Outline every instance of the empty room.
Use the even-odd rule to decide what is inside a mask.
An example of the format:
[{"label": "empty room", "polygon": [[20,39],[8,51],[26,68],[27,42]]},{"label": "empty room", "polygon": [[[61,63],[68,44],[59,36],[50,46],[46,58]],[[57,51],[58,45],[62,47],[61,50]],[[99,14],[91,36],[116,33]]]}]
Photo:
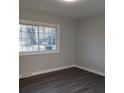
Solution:
[{"label": "empty room", "polygon": [[105,0],[19,0],[19,93],[105,93]]}]

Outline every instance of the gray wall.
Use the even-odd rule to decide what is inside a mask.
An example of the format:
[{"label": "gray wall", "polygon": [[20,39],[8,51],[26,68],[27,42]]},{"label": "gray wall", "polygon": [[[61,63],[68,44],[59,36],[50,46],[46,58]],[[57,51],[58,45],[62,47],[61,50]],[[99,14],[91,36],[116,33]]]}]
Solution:
[{"label": "gray wall", "polygon": [[104,43],[105,38],[104,33],[105,35],[105,27],[104,16],[91,17],[83,19],[79,21],[74,21],[74,20],[49,14],[44,13],[40,13],[36,11],[32,11],[20,9],[20,19],[28,20],[32,21],[36,21],[46,23],[55,24],[59,24],[60,26],[60,53],[54,54],[44,54],[25,56],[20,56],[19,59],[20,75],[23,75],[29,73],[45,70],[62,67],[71,65],[75,64],[101,72],[103,72],[104,74],[105,60],[104,55],[105,49],[104,51],[105,41]]},{"label": "gray wall", "polygon": [[77,64],[84,67],[98,71],[104,73],[105,67],[105,19],[104,17],[106,16],[98,16],[96,17],[92,17],[83,19],[79,21],[78,26],[78,40],[77,38],[78,42],[78,57],[77,55],[78,62]]},{"label": "gray wall", "polygon": [[20,70],[20,74],[22,75],[28,73],[40,71],[50,69],[66,66],[68,66],[73,64],[77,61],[74,60],[76,59],[75,57],[76,53],[75,55],[76,46],[75,48],[76,42],[76,28],[75,21],[71,20],[72,19],[67,19],[63,17],[59,17],[54,15],[51,15],[43,13],[44,14],[36,12],[27,10],[20,10],[20,19],[23,19],[28,20],[41,22],[46,23],[55,24],[59,24],[60,26],[60,53],[54,54],[44,54],[36,55],[24,56],[20,56],[19,60]]}]

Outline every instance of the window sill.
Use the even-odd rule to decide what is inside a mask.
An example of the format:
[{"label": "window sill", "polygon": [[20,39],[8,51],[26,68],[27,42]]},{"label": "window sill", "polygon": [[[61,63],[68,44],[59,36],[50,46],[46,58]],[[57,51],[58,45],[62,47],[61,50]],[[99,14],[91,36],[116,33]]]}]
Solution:
[{"label": "window sill", "polygon": [[19,52],[19,56],[20,56],[33,55],[34,55],[47,54],[55,54],[60,52],[58,51],[51,51],[45,52],[47,51],[43,52]]}]

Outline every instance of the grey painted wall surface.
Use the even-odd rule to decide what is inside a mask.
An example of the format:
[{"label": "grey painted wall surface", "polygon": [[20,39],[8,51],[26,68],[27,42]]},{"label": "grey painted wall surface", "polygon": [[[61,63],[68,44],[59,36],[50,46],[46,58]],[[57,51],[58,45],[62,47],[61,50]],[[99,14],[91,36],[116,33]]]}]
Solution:
[{"label": "grey painted wall surface", "polygon": [[39,13],[32,11],[20,10],[20,19],[28,20],[33,21],[46,23],[55,24],[59,24],[60,26],[60,53],[54,54],[46,54],[32,55],[24,56],[20,56],[19,61],[20,68],[20,72],[21,76],[23,74],[34,72],[50,69],[66,66],[68,66],[73,64],[77,61],[74,60],[76,59],[75,57],[76,53],[75,55],[76,46],[75,48],[76,42],[76,28],[75,21],[61,17],[45,14]]},{"label": "grey painted wall surface", "polygon": [[104,43],[105,38],[104,34],[105,30],[105,27],[104,16],[91,17],[83,19],[79,21],[75,21],[71,19],[69,19],[62,17],[57,16],[43,13],[39,13],[35,11],[23,10],[21,8],[20,13],[20,19],[28,20],[33,21],[45,23],[55,24],[59,24],[60,26],[60,53],[54,54],[44,54],[34,55],[20,56],[19,59],[20,75],[23,75],[29,73],[45,70],[62,67],[71,65],[76,64],[85,67],[102,72],[104,73],[105,61],[104,55],[105,53],[105,41]]},{"label": "grey painted wall surface", "polygon": [[79,23],[78,24],[78,40],[77,38],[78,42],[78,57],[77,55],[78,62],[77,64],[84,67],[92,69],[97,71],[102,72],[104,73],[105,71],[105,19],[104,17],[106,16],[98,16],[100,17],[96,17],[86,18],[82,20],[81,19]]}]

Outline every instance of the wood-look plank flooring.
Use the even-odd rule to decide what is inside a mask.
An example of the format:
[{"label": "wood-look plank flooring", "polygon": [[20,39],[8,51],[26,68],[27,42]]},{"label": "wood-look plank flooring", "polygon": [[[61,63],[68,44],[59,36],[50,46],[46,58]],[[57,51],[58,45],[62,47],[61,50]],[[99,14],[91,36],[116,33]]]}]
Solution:
[{"label": "wood-look plank flooring", "polygon": [[19,84],[20,82],[20,88],[19,92],[22,93],[105,93],[105,78],[102,76],[97,75],[80,69],[78,68],[68,68],[70,69],[66,69],[49,73],[35,76],[29,77],[24,79],[20,79]]}]

